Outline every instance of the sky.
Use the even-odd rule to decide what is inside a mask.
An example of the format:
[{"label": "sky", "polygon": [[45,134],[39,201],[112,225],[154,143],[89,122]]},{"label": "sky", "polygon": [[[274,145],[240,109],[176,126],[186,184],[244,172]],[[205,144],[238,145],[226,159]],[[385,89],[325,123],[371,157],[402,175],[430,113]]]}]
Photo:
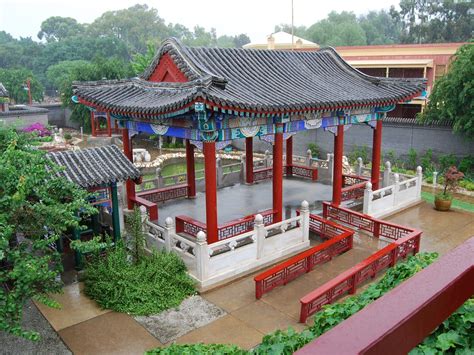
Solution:
[{"label": "sky", "polygon": [[[273,31],[275,25],[282,23],[291,23],[291,0],[147,0],[0,0],[0,29],[12,34],[15,38],[24,37],[31,37],[36,40],[42,21],[52,16],[74,17],[79,23],[90,23],[106,11],[123,9],[138,3],[147,5],[158,9],[159,16],[165,19],[166,23],[180,23],[190,28],[199,25],[204,27],[208,30],[212,27],[216,28],[218,36],[226,34],[231,35],[246,33],[253,41],[263,39]],[[372,10],[388,9],[392,5],[397,5],[399,1],[383,0],[294,0],[294,20],[295,26],[303,25],[308,26],[319,20],[325,18],[330,11],[352,11],[359,15]]]}]

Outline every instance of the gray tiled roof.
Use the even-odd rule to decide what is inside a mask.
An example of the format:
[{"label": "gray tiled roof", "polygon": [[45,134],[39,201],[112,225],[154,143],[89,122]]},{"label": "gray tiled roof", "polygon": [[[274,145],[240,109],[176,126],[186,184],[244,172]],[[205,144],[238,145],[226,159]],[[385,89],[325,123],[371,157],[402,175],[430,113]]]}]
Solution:
[{"label": "gray tiled roof", "polygon": [[0,83],[0,97],[9,97],[9,94],[7,90],[1,82]]},{"label": "gray tiled roof", "polygon": [[[185,46],[175,39],[169,39],[163,43],[152,63],[140,78],[125,80],[74,83],[74,94],[93,105],[114,112],[148,114],[160,114],[165,112],[178,110],[198,99],[222,107],[245,111],[274,113],[361,106],[383,105],[403,101],[422,91],[425,86],[425,79],[378,78],[365,75],[349,65],[331,47],[317,51],[290,51],[217,48],[194,48]],[[152,83],[147,81],[159,63],[161,57],[165,52],[169,54],[180,70],[185,74],[189,81],[185,83]]]},{"label": "gray tiled roof", "polygon": [[141,174],[140,172],[121,151],[116,145],[110,145],[106,146],[72,151],[65,151],[48,153],[47,157],[57,164],[66,168],[58,174],[77,184],[82,187],[87,188],[99,186],[103,184],[109,184],[113,182],[117,182],[124,181],[128,179],[138,179]]}]

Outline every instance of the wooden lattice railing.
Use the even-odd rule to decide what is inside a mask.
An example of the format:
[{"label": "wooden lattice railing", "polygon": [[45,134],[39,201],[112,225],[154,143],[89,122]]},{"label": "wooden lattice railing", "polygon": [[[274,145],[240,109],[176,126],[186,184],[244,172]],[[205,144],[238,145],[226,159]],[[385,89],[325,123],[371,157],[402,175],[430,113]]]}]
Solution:
[{"label": "wooden lattice railing", "polygon": [[363,176],[353,175],[349,175],[343,174],[343,184],[341,192],[341,201],[346,201],[360,198],[364,196],[364,192],[367,181],[369,181],[369,178]]},{"label": "wooden lattice railing", "polygon": [[258,275],[254,278],[256,290],[256,298],[259,299],[266,293],[279,286],[284,285],[302,275],[314,269],[315,266],[322,264],[332,259],[333,257],[351,249],[353,245],[353,231],[316,215],[310,214],[309,223],[309,228],[311,232],[318,234],[325,238],[329,238],[329,240],[319,245],[309,249],[295,256],[284,262],[273,267]]},{"label": "wooden lattice railing", "polygon": [[[218,239],[222,240],[237,236],[253,230],[254,226],[255,216],[257,214],[253,214],[237,219],[233,220],[218,226]],[[201,231],[207,232],[206,224],[187,216],[180,215],[175,217],[176,225],[176,232],[180,233],[184,232],[192,236],[197,237],[198,232]],[[273,223],[275,211],[273,210],[267,210],[259,213],[263,216],[263,222],[265,226]]]},{"label": "wooden lattice railing", "polygon": [[355,293],[357,287],[362,284],[370,278],[374,278],[380,271],[393,266],[401,259],[405,258],[410,253],[416,254],[420,247],[421,231],[386,222],[342,207],[335,206],[325,202],[323,209],[323,214],[325,218],[331,218],[369,232],[376,237],[384,237],[394,240],[394,242],[375,253],[355,266],[347,270],[330,281],[300,299],[301,306],[300,315],[300,322],[304,323],[309,316],[321,310],[322,306],[333,302],[342,296],[347,293],[351,294]]}]

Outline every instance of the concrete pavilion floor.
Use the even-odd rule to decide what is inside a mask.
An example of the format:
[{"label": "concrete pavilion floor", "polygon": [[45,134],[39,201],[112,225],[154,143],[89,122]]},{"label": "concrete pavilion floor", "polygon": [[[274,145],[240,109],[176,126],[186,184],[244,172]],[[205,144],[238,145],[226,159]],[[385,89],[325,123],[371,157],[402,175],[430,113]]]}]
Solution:
[{"label": "concrete pavilion floor", "polygon": [[[217,192],[218,223],[224,223],[272,208],[272,179],[252,184],[253,185],[238,184],[220,189]],[[295,215],[295,210],[299,209],[303,200],[309,201],[311,212],[318,213],[322,211],[322,201],[330,200],[332,196],[332,186],[299,178],[289,177],[283,179],[283,197],[284,213],[285,219]],[[163,225],[166,217],[174,217],[178,215],[184,215],[195,219],[202,222],[206,222],[206,217],[205,192],[198,192],[195,199],[183,199],[168,201],[158,206],[158,224]]]},{"label": "concrete pavilion floor", "polygon": [[[265,333],[278,329],[285,329],[291,325],[297,330],[303,330],[303,325],[297,323],[299,308],[299,298],[316,288],[384,246],[385,243],[363,234],[357,234],[353,249],[282,287],[277,288],[264,295],[261,300],[255,300],[253,274],[217,289],[205,293],[200,296],[226,311],[226,315],[177,339],[176,343],[232,343],[248,349],[258,344]],[[53,295],[64,307],[60,310],[39,306],[40,311],[70,350],[76,354],[142,354],[144,350],[169,344],[162,344],[130,316],[100,309],[81,292],[81,283],[66,286],[62,295]],[[420,251],[436,251],[443,254],[461,244],[474,234],[474,213],[455,210],[448,212],[436,212],[430,204],[424,202],[385,219],[386,220],[424,230]],[[11,337],[2,338],[0,333],[1,344],[7,349],[15,349],[15,353],[21,353],[21,350]],[[43,353],[39,343],[37,351],[32,353]]]}]

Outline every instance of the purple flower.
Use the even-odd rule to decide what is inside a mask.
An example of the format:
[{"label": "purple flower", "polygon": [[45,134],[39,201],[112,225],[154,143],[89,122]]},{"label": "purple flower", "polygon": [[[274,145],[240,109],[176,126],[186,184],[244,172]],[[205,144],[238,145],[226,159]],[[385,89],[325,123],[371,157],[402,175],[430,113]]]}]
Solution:
[{"label": "purple flower", "polygon": [[51,135],[51,132],[42,124],[38,122],[37,122],[35,123],[34,123],[29,126],[22,129],[23,132],[31,133],[35,132],[38,136],[42,137]]}]

